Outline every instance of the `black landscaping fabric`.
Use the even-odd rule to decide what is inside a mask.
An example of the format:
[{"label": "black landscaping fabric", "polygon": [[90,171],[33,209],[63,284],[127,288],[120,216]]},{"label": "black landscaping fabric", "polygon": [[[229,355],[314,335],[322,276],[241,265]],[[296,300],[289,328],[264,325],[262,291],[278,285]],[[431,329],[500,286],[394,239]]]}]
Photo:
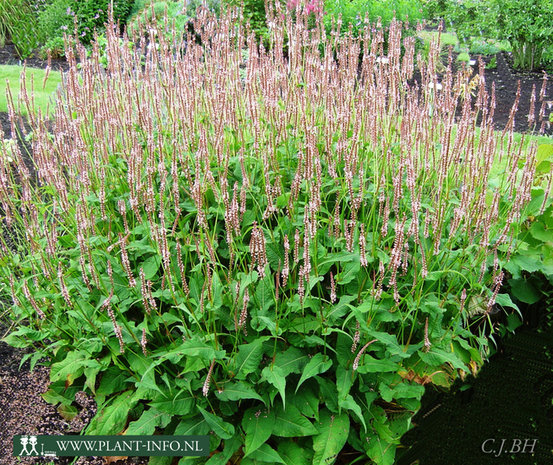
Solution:
[{"label": "black landscaping fabric", "polygon": [[428,389],[423,398],[423,407],[412,420],[416,427],[406,434],[402,441],[405,448],[398,451],[397,465],[499,465],[507,464],[522,465],[553,465],[553,339],[552,308],[538,305],[525,313],[527,324],[517,329],[516,333],[500,341],[498,351],[482,369],[476,378],[466,379],[464,384],[471,386],[463,391],[439,392],[433,388]]}]

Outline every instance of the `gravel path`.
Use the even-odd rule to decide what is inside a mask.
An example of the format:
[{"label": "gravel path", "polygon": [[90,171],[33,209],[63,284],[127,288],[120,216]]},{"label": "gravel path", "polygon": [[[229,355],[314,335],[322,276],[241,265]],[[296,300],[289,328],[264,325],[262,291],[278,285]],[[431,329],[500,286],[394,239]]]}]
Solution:
[{"label": "gravel path", "polygon": [[[0,465],[24,465],[53,463],[42,458],[20,458],[13,457],[13,436],[22,434],[49,435],[79,434],[95,413],[95,402],[84,393],[78,393],[76,405],[79,410],[78,415],[70,422],[64,419],[58,412],[56,407],[44,401],[41,395],[48,390],[49,378],[49,368],[37,365],[31,373],[28,361],[19,369],[21,358],[28,350],[14,349],[0,341],[0,359],[3,363],[0,367],[0,452]],[[103,465],[107,462],[103,458],[81,457],[75,463],[79,465]],[[148,459],[143,457],[137,457],[110,463],[122,465],[145,464]],[[53,460],[54,464],[69,465],[74,458],[62,457]]]}]

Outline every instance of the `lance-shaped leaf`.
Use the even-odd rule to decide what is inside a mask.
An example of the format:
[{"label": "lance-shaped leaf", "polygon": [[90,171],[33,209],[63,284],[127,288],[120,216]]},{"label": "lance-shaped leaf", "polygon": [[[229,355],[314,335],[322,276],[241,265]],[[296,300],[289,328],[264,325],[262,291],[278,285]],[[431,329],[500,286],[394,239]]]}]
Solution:
[{"label": "lance-shaped leaf", "polygon": [[231,365],[231,369],[234,373],[237,379],[245,379],[248,374],[254,372],[258,369],[260,363],[263,356],[263,342],[268,338],[258,338],[252,343],[240,345],[237,353]]},{"label": "lance-shaped leaf", "polygon": [[246,435],[245,440],[245,448],[244,455],[247,456],[257,449],[268,440],[272,433],[275,422],[275,416],[273,411],[269,411],[265,409],[250,408],[245,413],[242,420],[242,426]]},{"label": "lance-shaped leaf", "polygon": [[349,433],[350,422],[347,414],[333,415],[326,409],[320,413],[320,421],[316,423],[319,434],[313,438],[313,448],[314,450],[313,465],[329,465],[333,463],[345,444]]},{"label": "lance-shaped leaf", "polygon": [[279,392],[283,402],[283,406],[285,406],[285,392],[286,380],[285,375],[282,369],[276,365],[272,367],[265,367],[262,372],[262,380],[265,380],[271,384],[276,387]]},{"label": "lance-shaped leaf", "polygon": [[153,435],[157,427],[164,428],[171,420],[172,416],[166,413],[161,412],[154,409],[149,409],[144,411],[138,420],[130,423],[126,431],[125,435]]},{"label": "lance-shaped leaf", "polygon": [[283,372],[286,376],[291,373],[301,373],[304,367],[309,360],[308,356],[302,351],[295,347],[290,347],[289,349],[276,355],[274,365],[279,367]]},{"label": "lance-shaped leaf", "polygon": [[260,447],[247,457],[246,457],[241,461],[241,465],[271,464],[273,465],[279,463],[285,463],[278,453],[267,444],[260,445]]},{"label": "lance-shaped leaf", "polygon": [[222,439],[228,439],[232,437],[235,433],[235,429],[233,425],[229,423],[225,422],[219,417],[213,414],[208,412],[198,405],[197,408],[213,431],[218,436]]},{"label": "lance-shaped leaf", "polygon": [[301,414],[301,412],[293,405],[289,404],[285,410],[280,404],[276,405],[274,410],[275,416],[275,422],[273,430],[274,435],[282,437],[295,437],[308,436],[317,434],[317,430],[309,420]]},{"label": "lance-shaped leaf", "polygon": [[326,372],[330,368],[332,364],[332,360],[320,353],[318,353],[312,357],[305,367],[296,388],[296,392],[304,381],[319,374]]},{"label": "lance-shaped leaf", "polygon": [[244,399],[255,399],[260,401],[265,402],[261,396],[247,383],[242,381],[239,381],[234,383],[227,383],[223,388],[222,392],[216,392],[216,396],[223,401],[236,401]]}]

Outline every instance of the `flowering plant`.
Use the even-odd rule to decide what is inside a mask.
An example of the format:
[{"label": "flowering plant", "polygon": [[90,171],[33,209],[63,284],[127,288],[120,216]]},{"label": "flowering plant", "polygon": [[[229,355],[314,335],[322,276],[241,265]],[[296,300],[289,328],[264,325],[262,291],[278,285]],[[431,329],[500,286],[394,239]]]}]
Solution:
[{"label": "flowering plant", "polygon": [[[84,390],[95,397],[99,409],[86,434],[211,434],[211,465],[235,459],[244,465],[260,462],[331,464],[346,445],[377,463],[393,464],[396,448],[428,384],[449,386],[456,378],[478,370],[486,356],[489,315],[498,307],[516,307],[500,290],[504,275],[499,261],[509,254],[534,186],[535,146],[524,152],[508,129],[502,141],[493,131],[493,100],[481,82],[473,102],[462,74],[447,73],[438,92],[434,64],[439,48],[433,46],[419,86],[413,84],[414,38],[402,39],[402,25],[393,21],[389,31],[387,60],[382,60],[384,31],[365,28],[362,69],[357,75],[360,41],[333,36],[338,56],[318,53],[324,32],[320,24],[306,44],[306,21],[282,22],[279,3],[269,13],[275,47],[264,51],[237,21],[235,10],[217,20],[202,9],[193,24],[204,46],[150,31],[150,39],[133,37],[134,48],[109,28],[106,35],[107,70],[103,69],[97,47],[89,58],[80,46],[80,71],[71,49],[66,50],[71,66],[59,95],[53,125],[30,111],[34,167],[28,169],[17,146],[0,157],[0,206],[5,217],[1,242],[0,291],[18,328],[6,340],[15,346],[35,345],[32,362],[45,355],[51,358],[51,384],[47,398],[76,414],[75,393]],[[288,59],[281,54],[285,30],[291,38]],[[458,104],[463,108],[458,123],[454,118]],[[11,107],[14,132],[18,121]]]}]

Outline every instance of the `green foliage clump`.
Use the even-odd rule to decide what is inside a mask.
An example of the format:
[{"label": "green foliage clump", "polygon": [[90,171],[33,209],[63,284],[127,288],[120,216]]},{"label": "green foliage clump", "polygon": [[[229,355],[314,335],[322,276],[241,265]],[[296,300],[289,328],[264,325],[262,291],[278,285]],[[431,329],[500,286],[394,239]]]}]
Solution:
[{"label": "green foliage clump", "polygon": [[419,1],[399,0],[388,1],[376,0],[354,0],[346,2],[339,0],[325,0],[324,5],[324,9],[327,14],[324,18],[324,22],[328,32],[332,23],[332,18],[337,19],[340,14],[342,18],[342,30],[346,32],[351,24],[354,36],[357,37],[359,33],[364,27],[365,16],[368,15],[369,22],[376,23],[379,19],[384,27],[388,27],[394,17],[398,20],[414,23],[422,19],[422,5]]},{"label": "green foliage clump", "polygon": [[498,37],[507,40],[511,43],[514,62],[514,67],[532,70],[543,65],[542,57],[545,50],[551,46],[551,38],[553,34],[553,0],[514,0],[502,1],[496,0],[498,15],[497,19]]},{"label": "green foliage clump", "polygon": [[40,34],[37,34],[36,6],[32,5],[28,0],[0,0],[0,47],[3,47],[8,39],[12,42],[16,48],[17,52],[21,58],[27,58],[40,43]]},{"label": "green foliage clump", "polygon": [[94,31],[101,32],[108,19],[109,9],[113,4],[113,20],[124,26],[134,4],[134,0],[87,0],[50,0],[38,15],[38,29],[46,44],[42,48],[44,54],[49,51],[57,55],[61,55],[64,47],[60,47],[64,34],[72,35],[76,33],[80,41],[84,44],[89,44],[94,36]]},{"label": "green foliage clump", "polygon": [[196,17],[199,6],[204,7],[216,17],[220,17],[221,9],[223,3],[219,0],[182,0],[180,1],[143,1],[136,4],[141,6],[135,12],[129,19],[128,30],[133,35],[139,34],[146,24],[154,24],[159,28],[166,24],[167,28],[162,28],[167,37],[177,34],[185,34],[192,31],[190,25],[192,20]]},{"label": "green foliage clump", "polygon": [[238,7],[243,6],[243,10],[244,20],[250,23],[252,30],[258,39],[267,39],[269,34],[269,33],[266,21],[266,17],[265,0],[225,0],[226,3],[232,7]]},{"label": "green foliage clump", "polygon": [[423,17],[430,21],[436,21],[444,18],[450,6],[450,0],[421,0],[422,9]]},{"label": "green foliage clump", "polygon": [[527,209],[522,230],[516,239],[517,245],[517,251],[505,265],[505,269],[510,273],[509,284],[513,295],[516,299],[524,304],[532,305],[553,297],[553,205],[548,204],[551,193],[553,173],[553,144],[543,144],[538,147],[536,161],[536,188],[533,193],[532,199]]},{"label": "green foliage clump", "polygon": [[553,30],[553,0],[506,0],[465,0],[461,2],[453,1],[427,3],[428,11],[434,11],[442,17],[447,25],[454,28],[462,42],[469,46],[474,39],[482,41],[483,37],[509,41],[512,48],[513,59],[515,68],[531,70],[545,66],[551,54],[547,52],[551,48],[550,40]]}]

